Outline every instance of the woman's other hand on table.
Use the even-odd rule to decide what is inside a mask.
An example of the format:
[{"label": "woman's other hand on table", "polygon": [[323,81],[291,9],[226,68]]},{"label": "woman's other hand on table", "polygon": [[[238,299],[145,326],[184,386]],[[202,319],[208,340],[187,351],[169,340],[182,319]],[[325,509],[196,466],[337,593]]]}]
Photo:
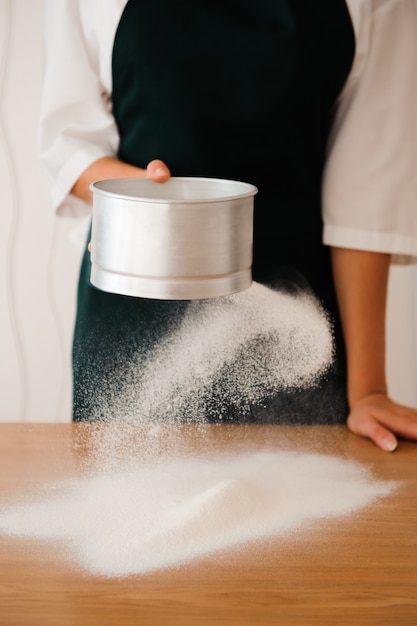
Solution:
[{"label": "woman's other hand on table", "polygon": [[355,402],[348,417],[347,423],[349,428],[353,433],[369,438],[380,448],[387,451],[393,451],[398,446],[397,436],[412,440],[417,440],[417,409],[412,408],[396,403],[382,392],[366,396]]}]

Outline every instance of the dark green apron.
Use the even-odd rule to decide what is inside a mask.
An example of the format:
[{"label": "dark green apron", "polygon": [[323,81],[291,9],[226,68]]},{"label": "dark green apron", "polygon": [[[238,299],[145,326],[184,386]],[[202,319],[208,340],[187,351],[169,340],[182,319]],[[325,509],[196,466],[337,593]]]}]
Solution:
[{"label": "dark green apron", "polygon": [[[253,183],[260,189],[255,201],[254,250],[254,279],[274,288],[297,292],[301,289],[312,290],[333,317],[338,358],[319,388],[292,390],[253,408],[243,417],[231,409],[226,413],[234,420],[262,422],[303,422],[307,421],[340,422],[346,418],[345,368],[342,342],[331,273],[328,248],[321,244],[321,181],[328,133],[335,103],[350,70],[354,53],[354,36],[348,10],[343,0],[208,0],[197,2],[191,0],[148,2],[130,0],[125,7],[115,38],[113,53],[113,108],[120,135],[119,159],[143,167],[156,157],[166,162],[174,176],[209,176],[238,179]],[[74,382],[74,420],[86,420],[112,417],[111,404],[125,386],[132,357],[145,368],[147,357],[161,338],[179,322],[188,302],[166,302],[117,296],[94,289],[89,282],[89,256],[86,252],[80,278],[73,354]]]}]

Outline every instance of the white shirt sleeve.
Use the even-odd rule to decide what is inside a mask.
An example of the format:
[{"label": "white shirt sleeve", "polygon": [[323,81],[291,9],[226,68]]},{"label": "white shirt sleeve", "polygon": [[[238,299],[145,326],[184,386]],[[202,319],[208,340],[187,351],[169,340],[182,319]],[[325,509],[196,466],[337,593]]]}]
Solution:
[{"label": "white shirt sleeve", "polygon": [[338,105],[328,147],[328,153],[323,182],[323,195],[324,243],[333,246],[391,253],[395,262],[417,261],[417,0],[348,0],[356,37],[356,52],[353,66]]},{"label": "white shirt sleeve", "polygon": [[[70,194],[70,190],[82,172],[93,162],[102,157],[116,155],[119,139],[110,104],[109,67],[115,30],[123,3],[115,4],[113,23],[107,16],[105,7],[99,7],[96,3],[83,0],[45,0],[45,69],[38,138],[40,157],[51,179],[52,208],[59,215],[79,217],[90,213],[90,206]],[[109,31],[107,35],[107,64],[99,59],[100,45],[91,32],[91,23],[104,21]],[[96,9],[96,15],[88,15],[89,10],[91,14]],[[88,26],[87,19],[92,20]]]}]

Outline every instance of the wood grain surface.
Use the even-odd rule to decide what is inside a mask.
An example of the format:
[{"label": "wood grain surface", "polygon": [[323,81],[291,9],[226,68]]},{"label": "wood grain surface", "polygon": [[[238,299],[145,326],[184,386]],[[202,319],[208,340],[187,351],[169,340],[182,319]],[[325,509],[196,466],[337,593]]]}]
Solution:
[{"label": "wood grain surface", "polygon": [[[319,522],[280,538],[243,546],[237,550],[223,552],[174,569],[118,579],[99,578],[81,571],[51,543],[0,536],[0,626],[49,626],[172,625],[187,626],[221,624],[238,626],[264,624],[284,626],[340,625],[371,626],[416,626],[417,619],[417,444],[402,441],[394,454],[380,452],[372,443],[354,436],[342,427],[273,427],[213,426],[203,430],[187,426],[175,431],[176,440],[181,437],[183,450],[198,451],[199,447],[209,445],[220,450],[261,449],[315,451],[361,462],[371,469],[376,478],[400,481],[399,488],[387,497],[347,517]],[[46,481],[82,475],[97,430],[106,426],[59,424],[0,424],[0,504],[12,494],[27,494]],[[170,427],[166,427],[165,442],[170,440]]]}]

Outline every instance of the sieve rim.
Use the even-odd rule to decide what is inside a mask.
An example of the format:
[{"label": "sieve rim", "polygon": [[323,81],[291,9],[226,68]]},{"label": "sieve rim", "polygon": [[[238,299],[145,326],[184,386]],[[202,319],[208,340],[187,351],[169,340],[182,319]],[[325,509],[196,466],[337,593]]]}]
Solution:
[{"label": "sieve rim", "polygon": [[[163,183],[156,182],[146,178],[131,177],[125,178],[101,179],[93,182],[88,188],[95,194],[109,198],[113,198],[150,203],[189,204],[209,204],[237,200],[254,196],[258,193],[258,189],[255,185],[243,181],[210,177],[172,177],[167,181]],[[202,195],[174,197],[167,197],[163,195],[153,195],[153,193],[165,188],[177,187],[177,193],[180,186],[186,184],[193,186],[206,185],[219,188],[219,195],[209,197]],[[135,194],[120,192],[120,186],[132,187],[137,184],[139,193],[142,186],[142,193]],[[221,194],[221,188],[227,189],[234,186],[239,191]],[[152,189],[152,193],[143,193],[145,188]]]}]

